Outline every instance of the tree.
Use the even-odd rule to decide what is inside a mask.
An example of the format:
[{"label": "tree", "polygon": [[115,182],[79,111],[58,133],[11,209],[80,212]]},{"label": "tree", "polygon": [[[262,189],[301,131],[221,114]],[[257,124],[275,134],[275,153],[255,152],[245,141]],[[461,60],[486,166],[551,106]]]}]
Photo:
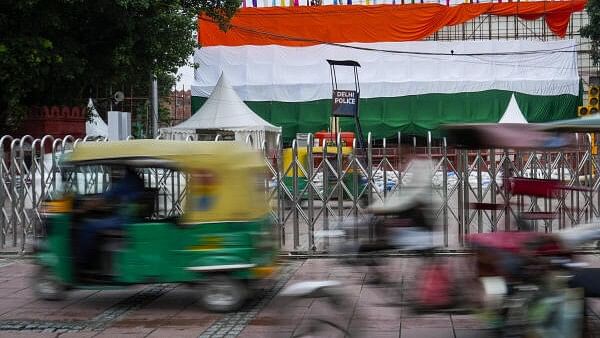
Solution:
[{"label": "tree", "polygon": [[0,2],[0,86],[0,134],[4,134],[16,128],[24,113],[33,105],[74,104],[85,105],[90,94],[117,84],[127,84],[135,88],[136,92],[148,93],[151,74],[156,74],[159,78],[160,92],[168,92],[174,83],[174,75],[178,67],[185,65],[197,44],[193,37],[198,13],[204,12],[225,27],[240,5],[240,0],[99,0],[95,1],[75,0],[9,0]]},{"label": "tree", "polygon": [[587,12],[589,17],[589,24],[581,28],[580,32],[582,36],[591,39],[591,56],[595,66],[597,66],[600,62],[600,0],[588,0],[586,7]]}]

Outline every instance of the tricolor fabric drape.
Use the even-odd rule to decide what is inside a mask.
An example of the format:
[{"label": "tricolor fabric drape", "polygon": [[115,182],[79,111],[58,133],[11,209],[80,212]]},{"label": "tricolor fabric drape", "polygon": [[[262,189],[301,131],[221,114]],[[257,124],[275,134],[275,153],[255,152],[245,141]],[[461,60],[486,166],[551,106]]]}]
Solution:
[{"label": "tricolor fabric drape", "polygon": [[[359,114],[363,132],[372,132],[375,138],[394,136],[399,131],[411,134],[424,134],[444,123],[469,122],[499,122],[513,96],[525,119],[531,123],[575,117],[577,105],[581,103],[581,84],[578,73],[576,41],[567,39],[551,41],[523,40],[417,41],[445,26],[458,24],[483,14],[514,15],[527,19],[544,17],[555,34],[561,36],[565,34],[571,13],[583,9],[585,1],[558,1],[554,2],[526,2],[467,4],[450,7],[433,4],[398,5],[289,7],[253,8],[242,9],[233,19],[231,28],[226,32],[219,31],[210,21],[199,18],[199,38],[202,46],[195,54],[195,62],[200,65],[192,89],[192,106],[196,111],[211,93],[221,74],[225,73],[236,92],[251,109],[267,121],[283,128],[283,137],[287,142],[298,134],[328,129],[331,112],[331,78],[326,59],[353,60],[362,64],[358,71],[361,84]],[[354,89],[352,69],[338,69],[337,79],[340,89]],[[342,118],[341,125],[344,131],[355,131],[354,120]]]},{"label": "tricolor fabric drape", "polygon": [[228,31],[224,32],[207,17],[198,17],[199,42],[201,46],[219,46],[266,45],[273,44],[287,46],[308,46],[322,43],[373,42],[417,41],[427,37],[444,27],[461,24],[481,15],[516,16],[526,20],[533,20],[543,17],[551,31],[559,37],[565,37],[571,13],[584,10],[587,0],[568,1],[515,2],[462,4],[455,6],[446,6],[437,4],[324,6],[279,7],[259,8],[242,8],[235,16]]}]

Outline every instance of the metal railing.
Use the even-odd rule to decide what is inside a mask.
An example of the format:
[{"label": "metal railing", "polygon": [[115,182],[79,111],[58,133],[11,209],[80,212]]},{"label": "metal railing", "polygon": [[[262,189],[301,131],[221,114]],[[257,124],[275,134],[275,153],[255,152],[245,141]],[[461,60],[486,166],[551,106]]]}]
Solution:
[{"label": "metal railing", "polygon": [[[280,137],[271,150],[266,143],[254,146],[263,152],[268,172],[265,184],[283,251],[308,253],[327,251],[328,243],[315,241],[314,231],[328,229],[335,221],[358,220],[366,216],[366,206],[402,190],[404,185],[411,180],[410,159],[417,155],[429,158],[432,163],[432,184],[437,206],[433,216],[439,229],[443,234],[443,244],[448,248],[459,248],[468,233],[515,229],[514,216],[522,213],[536,216],[533,222],[536,230],[549,232],[579,224],[599,215],[600,196],[598,175],[600,163],[598,156],[592,154],[591,140],[584,134],[579,136],[577,146],[559,151],[511,151],[507,149],[459,150],[447,145],[445,139],[433,140],[429,134],[426,147],[417,147],[416,140],[411,147],[400,146],[400,133],[392,146],[386,139],[376,148],[369,133],[365,149],[358,149],[356,140],[351,147],[343,147],[339,136],[336,145],[316,144],[313,136],[309,135],[307,145],[302,147],[294,140],[290,148],[284,149]],[[27,251],[32,240],[41,229],[42,215],[40,208],[43,201],[56,195],[65,185],[78,184],[88,193],[100,193],[110,186],[110,175],[101,167],[88,167],[77,175],[64,169],[59,159],[83,142],[108,142],[104,139],[75,139],[69,136],[61,139],[48,136],[38,139],[28,136],[17,138],[3,136],[0,141],[4,154],[0,162],[0,249],[7,250]],[[167,217],[183,213],[187,178],[184,173],[151,167],[143,173],[147,184],[159,190],[156,215]],[[511,195],[507,187],[502,184],[501,174],[509,171],[523,177],[561,179],[570,188],[551,198],[533,198]],[[490,206],[486,208],[472,208],[473,204]],[[250,137],[245,141],[252,145],[254,141]]]}]

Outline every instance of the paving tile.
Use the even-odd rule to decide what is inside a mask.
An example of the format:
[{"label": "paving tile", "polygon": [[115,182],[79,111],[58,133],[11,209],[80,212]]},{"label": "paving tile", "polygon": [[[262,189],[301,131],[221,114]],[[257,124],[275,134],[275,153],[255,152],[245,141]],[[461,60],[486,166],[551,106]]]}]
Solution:
[{"label": "paving tile", "polygon": [[5,314],[0,317],[1,320],[8,320],[12,319],[17,320],[68,320],[70,317],[66,316],[59,312],[45,309],[33,310],[35,309],[24,309],[20,308],[9,312]]},{"label": "paving tile", "polygon": [[127,313],[127,318],[132,319],[146,319],[150,320],[157,319],[164,319],[171,318],[183,309],[172,309],[150,308],[144,308],[137,310],[133,310]]},{"label": "paving tile", "polygon": [[2,267],[2,278],[21,277],[27,277],[31,276],[34,270],[35,266],[32,264],[21,261],[16,261],[15,263],[7,266]]},{"label": "paving tile", "polygon": [[56,337],[57,333],[47,333],[31,331],[0,331],[0,338],[48,338],[52,337],[52,338]]},{"label": "paving tile", "polygon": [[68,292],[68,296],[69,298],[78,299],[84,299],[93,295],[101,291],[99,290],[90,290],[80,289],[76,289]]},{"label": "paving tile", "polygon": [[401,329],[401,333],[400,337],[403,338],[450,338],[454,337],[453,333],[452,328],[448,327],[449,328],[405,328],[404,325]]},{"label": "paving tile", "polygon": [[400,313],[395,308],[358,308],[351,320],[350,327],[354,329],[376,330],[383,331],[397,331],[400,329],[401,319]]},{"label": "paving tile", "polygon": [[361,329],[372,331],[370,330],[389,331],[399,331],[401,326],[401,321],[379,320],[352,320],[349,327],[354,330],[363,330]]},{"label": "paving tile", "polygon": [[0,303],[0,315],[2,315],[7,313],[11,311],[17,310],[21,308],[32,301],[31,299],[5,298],[4,298],[0,297],[2,300]]},{"label": "paving tile", "polygon": [[94,337],[122,337],[120,336],[127,337],[144,337],[154,331],[154,328],[134,327],[125,328],[117,327],[112,327],[102,331],[102,332]]},{"label": "paving tile", "polygon": [[365,307],[357,310],[356,313],[357,316],[365,317],[365,316],[373,320],[377,319],[392,320],[399,320],[401,316],[401,309],[397,307],[377,306],[373,306],[371,307]]},{"label": "paving tile", "polygon": [[112,328],[134,328],[138,327],[142,328],[177,327],[187,328],[191,327],[198,328],[206,328],[214,322],[214,318],[197,319],[199,318],[180,318],[176,317],[162,318],[146,318],[148,319],[136,318],[133,319],[128,316],[113,323]]},{"label": "paving tile", "polygon": [[175,314],[175,317],[185,319],[201,319],[210,318],[211,320],[215,320],[220,318],[224,315],[220,314],[211,313],[202,308],[199,304],[193,304],[185,308]]},{"label": "paving tile", "polygon": [[346,307],[340,308],[335,308],[325,303],[315,303],[307,310],[306,315],[307,317],[314,316],[333,315],[347,317],[348,319],[351,318],[354,312],[353,310],[353,306]]},{"label": "paving tile", "polygon": [[253,326],[270,327],[278,327],[282,330],[293,330],[304,318],[304,314],[283,314],[285,315],[273,316],[269,316],[259,315],[247,324]]},{"label": "paving tile", "polygon": [[69,304],[69,308],[70,307],[81,309],[96,310],[103,311],[125,299],[130,296],[134,295],[136,293],[131,293],[127,295],[118,295],[106,293],[106,291],[99,291],[88,297],[81,299],[79,299],[74,302]]},{"label": "paving tile", "polygon": [[99,333],[98,332],[92,331],[82,331],[78,332],[70,332],[62,333],[58,335],[58,338],[90,338],[95,336]]},{"label": "paving tile", "polygon": [[[368,270],[361,266],[346,267],[336,265],[336,259],[313,259],[305,261],[289,282],[322,279],[335,279],[344,283],[340,290],[346,303],[342,308],[332,308],[325,299],[300,299],[292,303],[286,303],[284,298],[276,297],[265,307],[250,314],[242,313],[225,315],[209,313],[200,307],[196,300],[196,289],[181,286],[172,289],[141,308],[130,311],[99,333],[87,331],[62,333],[59,337],[90,337],[97,334],[98,337],[197,337],[209,328],[215,328],[212,332],[227,331],[231,333],[240,333],[240,337],[289,337],[298,326],[309,318],[328,319],[363,337],[469,338],[488,337],[490,333],[475,316],[461,315],[416,315],[407,307],[383,306],[404,290],[406,298],[411,289],[408,282],[416,282],[413,273],[421,260],[402,258],[384,258],[380,262],[386,265],[387,279],[407,282],[394,288],[384,288],[366,284],[364,280]],[[0,267],[0,319],[76,320],[81,321],[90,319],[119,302],[134,295],[148,286],[140,286],[119,290],[109,290],[99,291],[81,290],[70,292],[65,302],[46,302],[35,300],[29,288],[23,286],[28,272],[32,271],[28,264],[16,263],[10,266]],[[56,334],[31,331],[0,331],[0,337],[55,337]],[[343,333],[332,330],[324,333],[318,337],[342,337]],[[600,315],[600,301],[592,300],[589,306]],[[597,317],[589,317],[593,328],[600,325]],[[225,317],[228,321],[218,321],[224,325],[217,327],[212,324]],[[249,319],[248,326],[232,326]],[[600,258],[594,258],[596,262],[600,264]]]},{"label": "paving tile", "polygon": [[105,333],[103,332],[92,337],[97,338],[142,338],[146,337],[149,333],[117,333],[111,332]]},{"label": "paving tile", "polygon": [[79,302],[80,299],[67,298],[59,301],[55,301],[39,300],[37,299],[30,302],[23,306],[23,309],[32,310],[42,310],[42,309],[46,310],[55,311],[66,308]]},{"label": "paving tile", "polygon": [[385,305],[396,302],[399,302],[399,295],[389,291],[382,288],[380,289],[371,289],[368,291],[363,291],[360,295],[357,303],[357,307],[387,306]]},{"label": "paving tile", "polygon": [[264,326],[248,325],[245,329],[241,331],[240,337],[249,338],[259,337],[261,338],[265,337],[274,338],[288,338],[292,336],[293,329],[289,329],[285,330],[275,326]]},{"label": "paving tile", "polygon": [[356,284],[346,283],[341,286],[338,289],[341,294],[354,296],[359,295],[364,286],[361,284]]},{"label": "paving tile", "polygon": [[423,315],[423,316],[403,318],[402,323],[402,329],[406,328],[410,329],[415,328],[452,328],[452,323],[449,315]]},{"label": "paving tile", "polygon": [[[37,300],[36,296],[34,294],[33,290],[30,288],[25,288],[18,291],[15,291],[9,294],[6,294],[1,298],[6,299],[15,298],[24,299]],[[16,290],[18,289],[13,289]]]},{"label": "paving tile", "polygon": [[66,320],[89,320],[95,317],[100,314],[100,311],[96,310],[81,309],[73,308],[67,308],[57,311],[55,315]]},{"label": "paving tile", "polygon": [[305,318],[300,321],[299,320],[294,332],[302,331],[305,327],[306,328],[315,324],[312,320],[317,319],[328,322],[335,325],[330,325],[324,324],[318,327],[321,329],[317,335],[318,337],[325,336],[336,336],[343,331],[341,331],[336,327],[342,328],[345,330],[351,330],[350,325],[350,319],[346,317],[342,317],[334,315],[328,315],[330,316],[310,317]]},{"label": "paving tile", "polygon": [[350,333],[354,336],[359,337],[380,338],[399,338],[400,333],[399,330],[392,331],[370,330],[351,330]]},{"label": "paving tile", "polygon": [[268,305],[265,310],[276,311],[280,311],[283,309],[287,310],[289,308],[303,308],[305,309],[311,306],[315,299],[309,298],[304,298],[290,299],[286,297],[276,296]]},{"label": "paving tile", "polygon": [[485,330],[465,329],[455,329],[455,332],[456,338],[488,338],[486,337],[492,338],[496,337],[492,331]]},{"label": "paving tile", "polygon": [[455,329],[481,330],[486,329],[485,323],[474,315],[452,315],[452,323]]},{"label": "paving tile", "polygon": [[29,278],[15,277],[14,277],[0,284],[0,288],[18,288],[22,289],[29,288],[30,286],[30,282]]},{"label": "paving tile", "polygon": [[17,297],[17,294],[22,294],[21,291],[25,291],[29,290],[25,287],[0,287],[0,297],[4,298],[9,297]]},{"label": "paving tile", "polygon": [[158,328],[150,333],[146,338],[197,338],[202,332],[205,328]]}]

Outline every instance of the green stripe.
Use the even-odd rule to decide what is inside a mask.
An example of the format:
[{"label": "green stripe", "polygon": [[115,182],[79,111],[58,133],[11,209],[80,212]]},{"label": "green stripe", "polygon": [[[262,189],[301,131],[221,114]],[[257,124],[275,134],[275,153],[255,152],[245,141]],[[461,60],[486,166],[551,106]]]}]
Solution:
[{"label": "green stripe", "polygon": [[[386,98],[360,99],[360,122],[364,133],[371,132],[375,138],[392,137],[399,131],[408,135],[424,135],[428,130],[435,131],[440,124],[455,123],[497,122],[504,113],[513,92],[496,90],[451,94],[431,94]],[[284,102],[264,102],[250,101],[246,102],[249,107],[264,119],[275,125],[283,127],[283,139],[287,142],[294,138],[296,133],[321,131],[328,128],[332,101],[327,99],[300,103]],[[576,117],[576,107],[582,103],[582,94],[575,96],[566,94],[554,96],[538,96],[515,93],[516,100],[526,119],[531,123],[572,118]],[[342,118],[342,129],[346,131],[355,131],[353,119]],[[192,111],[196,111],[205,102],[206,98],[200,97],[192,97]]]}]

